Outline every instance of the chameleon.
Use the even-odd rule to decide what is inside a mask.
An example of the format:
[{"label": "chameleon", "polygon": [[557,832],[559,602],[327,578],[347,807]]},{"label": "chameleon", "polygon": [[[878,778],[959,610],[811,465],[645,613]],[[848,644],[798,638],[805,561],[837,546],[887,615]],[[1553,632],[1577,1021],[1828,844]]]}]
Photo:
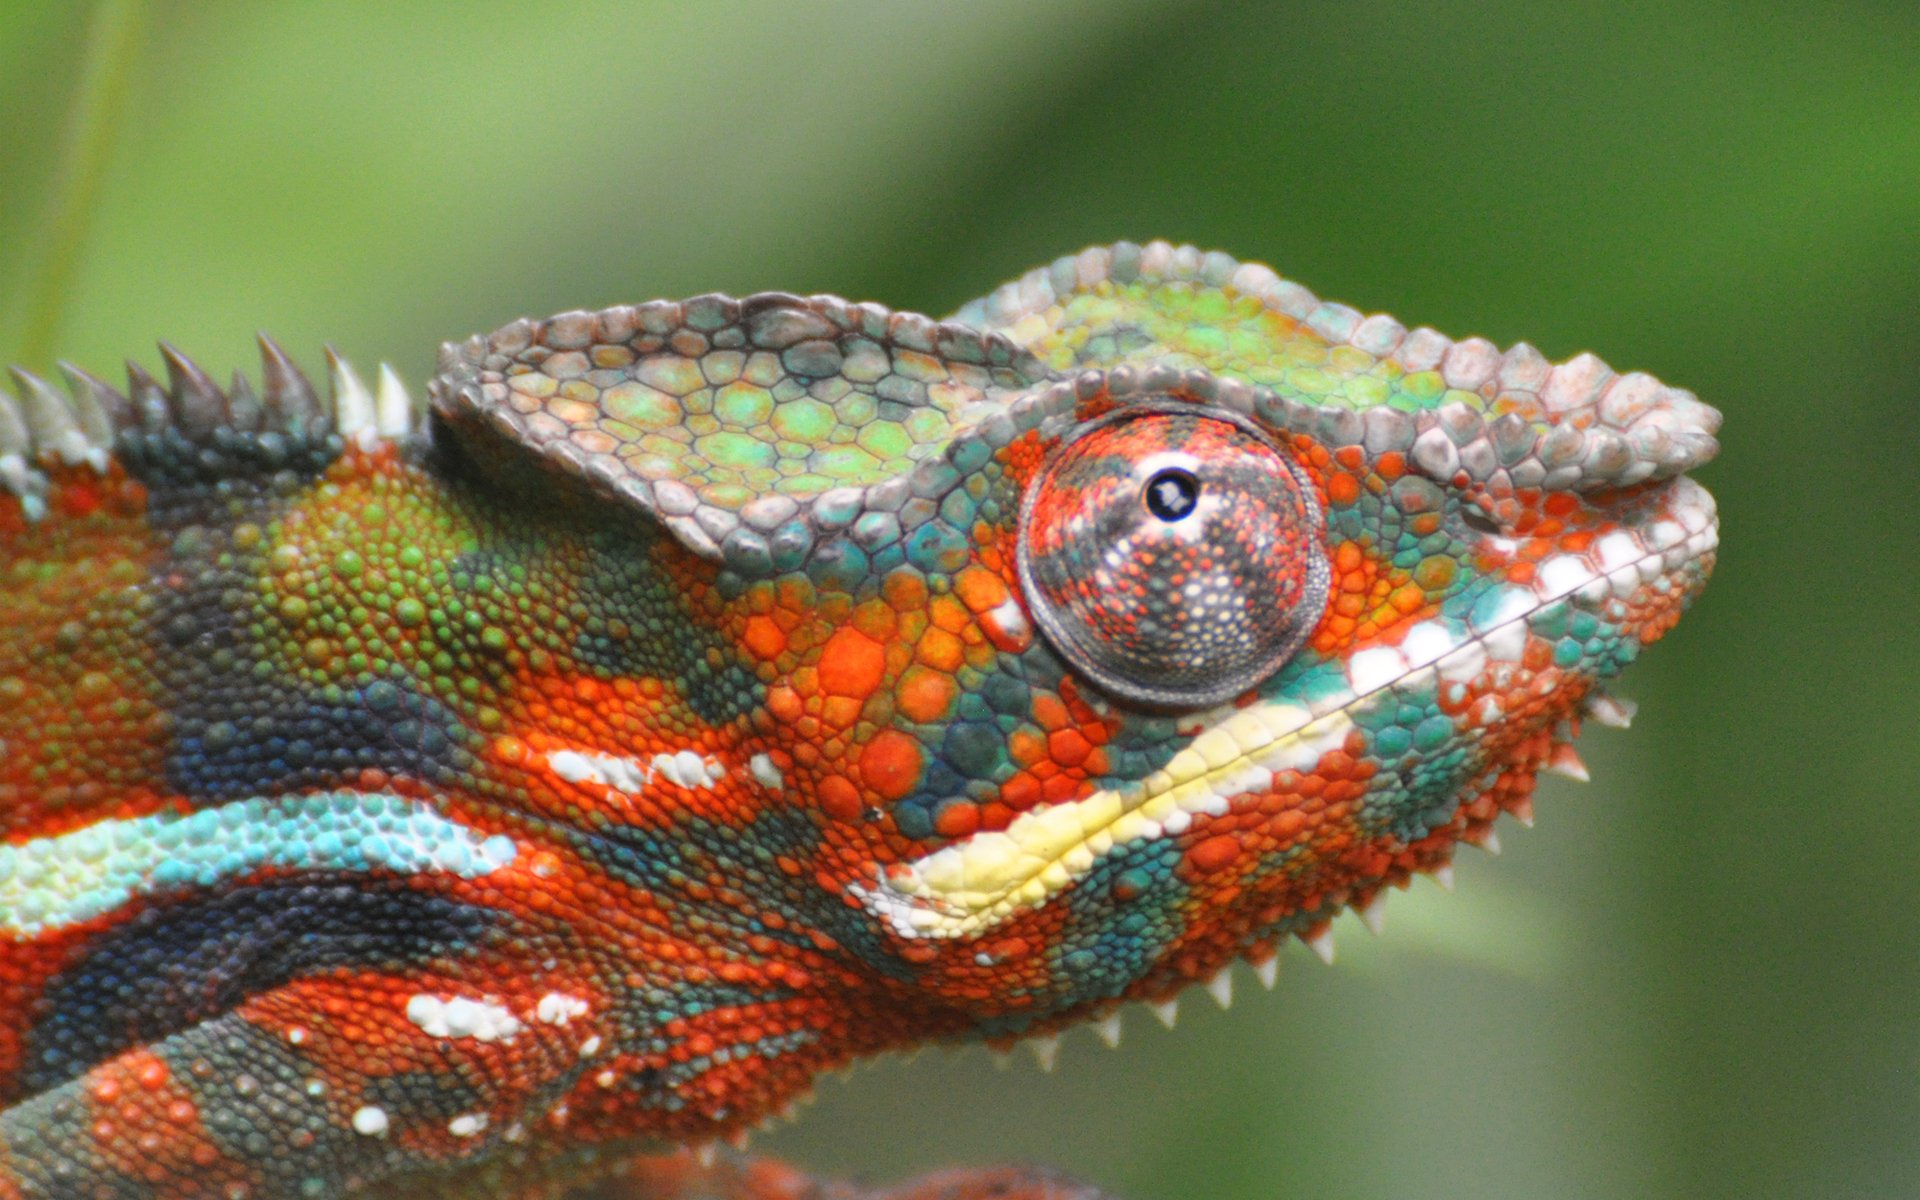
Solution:
[{"label": "chameleon", "polygon": [[0,1200],[560,1197],[1093,1197],[1094,1191],[1037,1168],[961,1169],[879,1192],[714,1147],[791,1112],[820,1074],[892,1049],[978,1041],[1051,1055],[1061,1030],[1084,1022],[1117,1041],[1123,1005],[1143,1002],[1169,1023],[1189,985],[1228,999],[1237,962],[1271,986],[1281,946],[1296,939],[1331,959],[1330,919],[1448,867],[1459,844],[1491,845],[1502,813],[1528,820],[1538,773],[1586,774],[1572,743],[1583,722],[1627,723],[1610,681],[1675,624],[1709,577],[1719,539],[1712,497],[1686,474],[1716,454],[1717,411],[1650,376],[1361,315],[1257,264],[1157,241],[1092,248],[1030,273],[942,321],[824,295],[711,295],[559,314],[446,345],[419,400],[383,365],[372,385],[329,347],[326,396],[263,334],[261,374],[225,386],[163,342],[164,379],[133,363],[124,390],[65,363],[66,391],[16,368],[0,430]]}]

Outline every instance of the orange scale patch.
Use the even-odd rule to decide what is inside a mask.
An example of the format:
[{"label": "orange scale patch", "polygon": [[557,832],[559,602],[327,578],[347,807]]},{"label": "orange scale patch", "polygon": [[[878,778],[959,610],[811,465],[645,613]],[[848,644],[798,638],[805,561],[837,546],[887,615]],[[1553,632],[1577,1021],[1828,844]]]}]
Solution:
[{"label": "orange scale patch", "polygon": [[1053,762],[1063,767],[1071,768],[1082,765],[1091,753],[1093,745],[1079,729],[1069,728],[1057,731],[1049,735],[1047,743],[1048,753]]},{"label": "orange scale patch", "polygon": [[831,695],[859,699],[869,696],[879,687],[886,668],[886,651],[881,642],[856,628],[846,627],[835,633],[823,647],[818,668],[818,682],[821,689]]},{"label": "orange scale patch", "polygon": [[886,729],[876,734],[860,752],[859,763],[861,777],[866,786],[883,799],[896,800],[910,793],[919,780],[924,760],[924,750],[918,740],[898,730]]},{"label": "orange scale patch", "polygon": [[843,730],[851,728],[860,718],[864,702],[856,697],[831,695],[824,698],[819,707],[819,718],[828,729]]},{"label": "orange scale patch", "polygon": [[787,649],[787,637],[785,632],[771,616],[753,616],[746,620],[741,638],[742,644],[753,656],[763,661],[773,661]]},{"label": "orange scale patch", "polygon": [[844,822],[852,822],[859,818],[864,808],[859,789],[850,779],[836,774],[822,778],[814,792],[821,810],[833,819]]},{"label": "orange scale patch", "polygon": [[916,570],[900,569],[890,573],[883,582],[882,593],[886,603],[898,612],[907,613],[923,612],[928,609],[929,599],[926,581]]},{"label": "orange scale patch", "polygon": [[1040,802],[1042,795],[1041,780],[1033,773],[1024,771],[1016,773],[1001,785],[998,803],[990,803],[984,807],[982,815],[983,825],[992,830],[1004,829],[1016,813],[1028,810]]},{"label": "orange scale patch", "polygon": [[1090,790],[1083,779],[1071,774],[1059,774],[1047,780],[1042,786],[1042,796],[1047,804],[1059,804],[1080,798]]},{"label": "orange scale patch", "polygon": [[936,670],[951,674],[959,670],[965,662],[966,645],[959,636],[936,625],[928,629],[920,638],[915,649],[915,658],[920,662]]},{"label": "orange scale patch", "polygon": [[950,594],[931,598],[926,609],[934,627],[951,634],[958,634],[972,626],[972,617],[966,606],[958,597]]},{"label": "orange scale patch", "polygon": [[1208,837],[1187,849],[1187,860],[1193,869],[1204,874],[1210,874],[1224,870],[1241,857],[1243,848],[1241,842],[1233,836],[1221,834]]},{"label": "orange scale patch", "polygon": [[243,1165],[227,1158],[209,1138],[192,1094],[173,1078],[169,1065],[145,1050],[135,1050],[97,1069],[89,1083],[88,1098],[94,1108],[88,1129],[95,1140],[94,1154],[133,1178],[157,1186],[190,1175],[205,1182],[205,1172],[225,1162],[227,1168],[217,1178],[240,1179],[249,1174]]},{"label": "orange scale patch", "polygon": [[1072,720],[1063,701],[1053,694],[1041,692],[1034,695],[1032,702],[1032,718],[1042,729],[1053,731],[1065,728]]},{"label": "orange scale patch", "polygon": [[1005,602],[1009,597],[1005,580],[994,571],[980,566],[969,566],[957,574],[954,583],[954,593],[968,610],[976,614],[990,611]]},{"label": "orange scale patch", "polygon": [[1024,724],[1008,735],[1008,751],[1013,762],[1022,767],[1030,767],[1045,760],[1047,753],[1047,734]]},{"label": "orange scale patch", "polygon": [[913,666],[903,673],[896,687],[896,710],[909,720],[922,723],[935,723],[949,718],[957,699],[958,685],[951,673],[928,666]]},{"label": "orange scale patch", "polygon": [[935,818],[934,824],[935,832],[944,837],[959,838],[969,836],[979,829],[981,816],[979,806],[970,803],[956,802],[943,805]]},{"label": "orange scale patch", "polygon": [[1334,460],[1331,452],[1323,444],[1305,434],[1295,434],[1294,439],[1294,446],[1296,453],[1316,476],[1324,476],[1330,468]]},{"label": "orange scale patch", "polygon": [[[793,724],[800,720],[804,712],[804,708],[800,693],[795,686],[775,686],[768,689],[766,703],[768,711],[782,723]],[[796,684],[798,676],[796,672]]]}]

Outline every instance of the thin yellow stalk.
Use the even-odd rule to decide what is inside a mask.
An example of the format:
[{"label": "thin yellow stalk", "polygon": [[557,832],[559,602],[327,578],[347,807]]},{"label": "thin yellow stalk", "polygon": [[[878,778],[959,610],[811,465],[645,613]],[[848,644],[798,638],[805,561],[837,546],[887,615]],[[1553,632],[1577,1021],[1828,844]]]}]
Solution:
[{"label": "thin yellow stalk", "polygon": [[56,170],[47,208],[23,274],[18,317],[17,362],[43,367],[53,355],[75,274],[115,138],[147,17],[145,0],[101,0],[91,14],[75,98],[60,140]]}]

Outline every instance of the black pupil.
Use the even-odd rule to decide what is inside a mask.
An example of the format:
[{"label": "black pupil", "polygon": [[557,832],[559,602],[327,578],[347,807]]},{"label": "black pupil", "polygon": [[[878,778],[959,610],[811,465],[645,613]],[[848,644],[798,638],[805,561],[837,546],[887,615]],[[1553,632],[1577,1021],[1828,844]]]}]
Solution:
[{"label": "black pupil", "polygon": [[1156,517],[1165,522],[1179,521],[1192,513],[1197,503],[1200,491],[1200,482],[1191,471],[1180,467],[1162,469],[1149,479],[1144,490],[1144,497],[1147,508]]}]

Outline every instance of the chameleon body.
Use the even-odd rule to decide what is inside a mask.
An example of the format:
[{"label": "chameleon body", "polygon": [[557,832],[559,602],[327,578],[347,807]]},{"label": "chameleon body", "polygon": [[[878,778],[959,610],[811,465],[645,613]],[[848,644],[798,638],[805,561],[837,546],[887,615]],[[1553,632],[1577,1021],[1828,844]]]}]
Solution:
[{"label": "chameleon body", "polygon": [[[1487,838],[1502,811],[1525,814],[1538,770],[1581,771],[1570,744],[1581,718],[1625,719],[1604,685],[1672,626],[1708,576],[1718,535],[1710,497],[1683,473],[1713,456],[1718,415],[1686,393],[1583,356],[1562,364],[1327,304],[1261,266],[1154,242],[1068,256],[939,321],[827,297],[707,296],[521,322],[446,348],[423,405],[331,358],[327,400],[268,342],[261,381],[222,388],[167,346],[165,384],[134,366],[125,393],[70,368],[71,399],[23,371],[0,426],[0,1198],[550,1196],[612,1175],[637,1195],[802,1196],[811,1184],[775,1165],[671,1157],[779,1114],[823,1071],[890,1048],[975,1039],[1003,1046],[1172,997],[1246,959],[1267,979],[1288,938],[1328,950],[1328,921]],[[949,1175],[915,1196],[1068,1195],[1040,1175]]]}]

